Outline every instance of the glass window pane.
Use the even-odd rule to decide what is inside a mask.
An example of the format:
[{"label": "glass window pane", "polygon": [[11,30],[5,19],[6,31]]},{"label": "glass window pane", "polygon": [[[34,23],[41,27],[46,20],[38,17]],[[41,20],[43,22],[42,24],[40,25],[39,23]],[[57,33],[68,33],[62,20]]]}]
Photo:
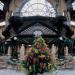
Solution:
[{"label": "glass window pane", "polygon": [[75,10],[75,0],[72,4],[73,10]]},{"label": "glass window pane", "polygon": [[21,11],[22,13],[26,13],[21,15],[24,16],[37,16],[35,15],[46,16],[55,17],[56,15],[56,13],[54,9],[50,3],[49,3],[45,0],[30,0],[30,1],[26,3],[23,7]]},{"label": "glass window pane", "polygon": [[38,3],[37,2],[38,0],[30,0],[30,4]]},{"label": "glass window pane", "polygon": [[38,2],[39,3],[40,3],[44,4],[45,2],[45,0],[37,0]]},{"label": "glass window pane", "polygon": [[34,4],[33,6],[32,4],[33,9],[37,9],[38,8],[38,4]]},{"label": "glass window pane", "polygon": [[38,4],[38,7],[39,9],[43,9],[44,5],[40,4]]},{"label": "glass window pane", "polygon": [[4,5],[0,0],[0,10],[3,10]]}]

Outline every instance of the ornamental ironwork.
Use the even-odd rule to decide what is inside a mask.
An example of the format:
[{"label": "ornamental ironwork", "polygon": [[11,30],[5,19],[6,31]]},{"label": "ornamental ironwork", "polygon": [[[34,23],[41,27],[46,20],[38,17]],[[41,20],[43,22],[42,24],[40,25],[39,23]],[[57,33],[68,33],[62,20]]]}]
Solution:
[{"label": "ornamental ironwork", "polygon": [[52,5],[48,2],[45,0],[31,0],[29,1],[23,5],[22,10],[21,8],[20,15],[23,16],[44,16],[55,17],[56,16],[56,12]]}]

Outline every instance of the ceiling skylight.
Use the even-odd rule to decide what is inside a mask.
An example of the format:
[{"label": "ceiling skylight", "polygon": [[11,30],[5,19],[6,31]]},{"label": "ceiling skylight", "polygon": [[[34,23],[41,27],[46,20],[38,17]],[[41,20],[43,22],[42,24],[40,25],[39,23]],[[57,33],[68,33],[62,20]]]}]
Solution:
[{"label": "ceiling skylight", "polygon": [[75,0],[72,4],[73,10],[75,10]]},{"label": "ceiling skylight", "polygon": [[0,10],[3,10],[4,5],[0,0]]},{"label": "ceiling skylight", "polygon": [[25,4],[21,10],[21,16],[46,16],[55,17],[56,15],[55,9],[52,7],[52,5],[45,0],[31,0]]}]

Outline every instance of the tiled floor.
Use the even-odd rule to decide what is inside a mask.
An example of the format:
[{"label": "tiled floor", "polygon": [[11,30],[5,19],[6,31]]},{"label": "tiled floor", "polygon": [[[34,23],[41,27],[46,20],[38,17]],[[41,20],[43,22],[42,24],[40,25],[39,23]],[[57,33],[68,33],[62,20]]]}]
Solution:
[{"label": "tiled floor", "polygon": [[[47,73],[42,74],[43,75],[75,75],[75,68],[73,69],[65,70],[67,69],[63,70],[58,70],[53,72]],[[28,75],[26,74],[25,73],[13,70],[5,69],[1,69],[0,67],[0,75]],[[6,61],[7,63],[7,59],[8,60],[6,56],[4,57],[0,57],[0,59],[3,59],[5,63]],[[38,74],[38,75],[42,75],[40,74]]]},{"label": "tiled floor", "polygon": [[42,75],[75,75],[75,70],[58,70],[60,71],[56,71],[52,73],[45,73]]},{"label": "tiled floor", "polygon": [[[75,75],[75,70],[58,70],[60,71],[50,72],[50,73],[38,74],[39,75]],[[8,70],[2,69],[4,70],[0,70],[0,75],[27,75],[25,73],[17,71],[12,70]]]},{"label": "tiled floor", "polygon": [[25,73],[13,70],[9,70],[3,69],[4,70],[0,70],[0,75],[27,75]]}]

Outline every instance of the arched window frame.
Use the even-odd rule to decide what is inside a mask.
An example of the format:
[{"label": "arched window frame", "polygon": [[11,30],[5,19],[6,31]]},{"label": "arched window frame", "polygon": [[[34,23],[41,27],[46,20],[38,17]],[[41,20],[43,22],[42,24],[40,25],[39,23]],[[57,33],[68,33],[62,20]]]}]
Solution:
[{"label": "arched window frame", "polygon": [[[27,3],[23,5],[22,9],[21,9],[20,14],[21,14],[21,16],[38,16],[39,15],[39,16],[49,16],[49,17],[56,17],[56,12],[52,5],[48,2],[46,0],[30,0],[30,1],[28,1]],[[35,7],[36,4],[38,6],[37,8]],[[41,9],[41,7],[44,7]],[[35,2],[32,2],[35,1]],[[41,6],[41,7],[38,7]],[[34,8],[36,8],[34,9]],[[39,1],[39,2],[38,2]],[[43,2],[42,1],[43,1]],[[40,8],[40,9],[39,9]],[[31,10],[31,11],[30,11]]]}]

